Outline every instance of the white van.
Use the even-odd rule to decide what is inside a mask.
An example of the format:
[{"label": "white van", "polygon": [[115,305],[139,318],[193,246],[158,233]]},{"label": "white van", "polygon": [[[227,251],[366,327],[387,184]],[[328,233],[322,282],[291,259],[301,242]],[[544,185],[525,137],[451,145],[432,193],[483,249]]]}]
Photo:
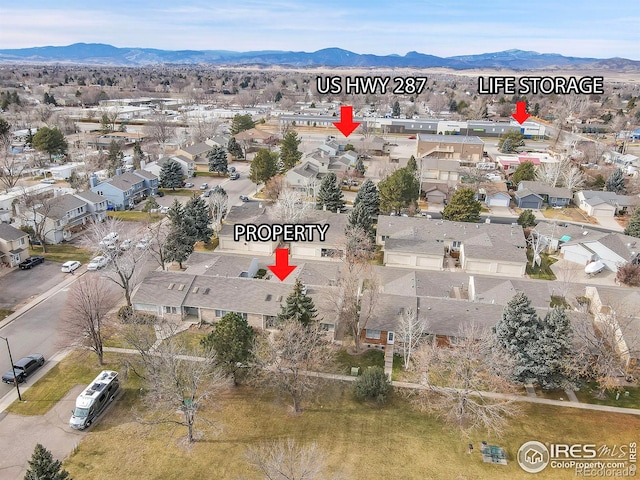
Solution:
[{"label": "white van", "polygon": [[76,429],[81,430],[89,427],[115,397],[119,388],[118,372],[106,370],[100,373],[84,390],[76,399],[76,405],[69,422],[70,427]]}]

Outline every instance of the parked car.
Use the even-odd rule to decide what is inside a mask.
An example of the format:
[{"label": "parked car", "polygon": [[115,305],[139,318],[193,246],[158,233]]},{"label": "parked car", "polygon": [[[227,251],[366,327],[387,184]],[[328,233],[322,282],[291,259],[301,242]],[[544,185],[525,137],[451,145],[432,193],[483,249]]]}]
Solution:
[{"label": "parked car", "polygon": [[87,270],[90,271],[94,271],[103,268],[108,265],[109,259],[106,257],[102,256],[98,256],[94,258],[93,258],[87,266]]},{"label": "parked car", "polygon": [[47,184],[55,184],[56,182],[57,181],[52,178],[45,178],[40,181],[40,183]]},{"label": "parked car", "polygon": [[[2,379],[3,382],[9,384],[20,383],[24,382],[26,378],[45,363],[44,355],[38,354],[32,354],[21,359],[14,363],[13,369],[3,374]],[[15,379],[14,376],[14,369],[15,371]]]},{"label": "parked car", "polygon": [[167,214],[169,210],[169,207],[167,206],[163,206],[158,209],[159,213],[163,214]]},{"label": "parked car", "polygon": [[159,191],[157,193],[158,198],[159,197],[164,197],[165,194],[163,193],[165,192]]},{"label": "parked car", "polygon": [[184,184],[184,188],[192,188],[196,185],[192,184],[194,183],[188,182]]},{"label": "parked car", "polygon": [[207,190],[208,188],[208,184],[206,183],[202,183],[204,184],[201,184],[199,188],[201,189],[199,190]]},{"label": "parked car", "polygon": [[22,269],[30,269],[35,266],[44,262],[44,257],[42,256],[35,256],[27,259],[19,264],[19,268]]},{"label": "parked car", "polygon": [[153,242],[153,238],[151,236],[145,235],[140,239],[136,245],[136,248],[141,249],[149,248],[147,247]]},{"label": "parked car", "polygon": [[106,243],[113,243],[119,240],[119,234],[116,232],[111,232],[103,238],[103,241]]},{"label": "parked car", "polygon": [[231,173],[229,177],[231,181],[232,180],[236,180],[240,178],[240,174],[236,172],[232,173]]},{"label": "parked car", "polygon": [[61,270],[64,273],[70,273],[78,269],[81,265],[82,264],[78,261],[67,261],[62,265]]},{"label": "parked car", "polygon": [[239,197],[242,202],[249,202],[249,197],[244,195],[240,195],[240,197]]},{"label": "parked car", "polygon": [[133,243],[132,240],[128,239],[125,239],[120,245],[120,249],[123,251],[130,249]]},{"label": "parked car", "polygon": [[228,167],[228,171],[231,175],[231,173],[235,173],[236,172],[236,168],[232,166],[230,166]]}]

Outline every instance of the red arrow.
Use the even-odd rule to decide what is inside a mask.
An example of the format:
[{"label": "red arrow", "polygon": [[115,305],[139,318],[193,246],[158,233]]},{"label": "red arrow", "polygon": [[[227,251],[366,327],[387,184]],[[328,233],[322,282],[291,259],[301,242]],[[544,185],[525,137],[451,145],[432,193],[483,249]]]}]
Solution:
[{"label": "red arrow", "polygon": [[275,265],[267,266],[282,282],[294,271],[297,266],[289,265],[289,258],[288,260],[289,250],[286,248],[277,248],[275,254],[276,260]]},{"label": "red arrow", "polygon": [[334,126],[342,132],[345,137],[347,137],[361,124],[358,122],[353,122],[353,106],[341,106],[340,122],[333,122]]},{"label": "red arrow", "polygon": [[522,101],[518,101],[517,103],[516,101],[516,111],[515,113],[511,115],[519,124],[523,124],[530,116],[526,111],[526,102]]}]

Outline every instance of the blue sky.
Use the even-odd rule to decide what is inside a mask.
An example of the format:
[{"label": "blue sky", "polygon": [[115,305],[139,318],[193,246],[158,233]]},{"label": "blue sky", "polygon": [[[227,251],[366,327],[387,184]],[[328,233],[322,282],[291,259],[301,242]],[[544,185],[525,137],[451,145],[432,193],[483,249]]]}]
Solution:
[{"label": "blue sky", "polygon": [[339,47],[359,53],[388,54],[412,51],[442,56],[484,53],[516,48],[546,53],[603,58],[619,56],[640,61],[640,3],[636,0],[597,1],[589,0],[500,0],[394,1],[324,0],[232,1],[226,0],[190,1],[140,0],[98,2],[86,0],[1,0],[0,5],[0,48],[16,48],[51,45],[65,45],[77,42],[100,42],[122,47],[148,47],[165,49],[258,50],[279,50],[312,51],[329,47]]}]

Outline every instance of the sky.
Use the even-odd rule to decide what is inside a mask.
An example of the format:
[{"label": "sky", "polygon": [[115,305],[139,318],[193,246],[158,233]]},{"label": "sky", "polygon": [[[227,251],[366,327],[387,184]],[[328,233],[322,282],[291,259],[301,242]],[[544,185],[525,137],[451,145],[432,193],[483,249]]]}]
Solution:
[{"label": "sky", "polygon": [[311,52],[324,48],[337,47],[360,53],[403,55],[410,51],[441,56],[466,55],[517,49],[574,56],[602,58],[621,57],[640,60],[640,3],[636,0],[597,1],[591,0],[490,0],[480,1],[458,0],[427,0],[419,1],[397,0],[280,0],[276,1],[190,0],[138,0],[97,2],[88,0],[0,0],[0,49],[69,44],[80,42],[109,44],[119,47],[140,47],[173,50],[232,50],[237,51],[278,50]]}]

